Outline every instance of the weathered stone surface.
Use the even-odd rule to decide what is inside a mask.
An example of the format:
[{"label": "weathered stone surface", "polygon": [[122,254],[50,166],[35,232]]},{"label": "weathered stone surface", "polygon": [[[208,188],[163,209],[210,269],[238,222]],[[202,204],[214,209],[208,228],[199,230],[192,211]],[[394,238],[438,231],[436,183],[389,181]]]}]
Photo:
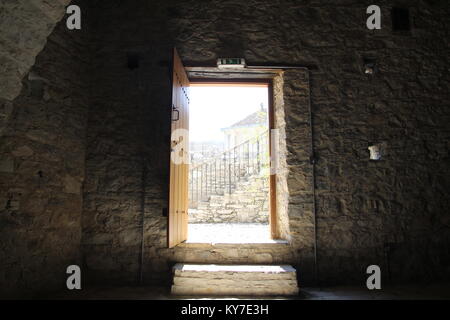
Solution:
[{"label": "weathered stone surface", "polygon": [[46,1],[44,0],[18,0],[14,1],[0,1],[0,30],[2,30],[0,37],[0,67],[1,65],[0,74],[5,75],[0,78],[0,99],[12,100],[18,96],[22,87],[22,79],[35,62],[36,55],[44,48],[48,37],[54,28],[57,22],[61,20],[65,13],[65,7],[71,0]]},{"label": "weathered stone surface", "polygon": [[29,147],[25,145],[26,146],[21,146],[11,152],[12,153],[14,157],[29,157],[33,155],[34,154],[33,150]]},{"label": "weathered stone surface", "polygon": [[14,171],[14,159],[12,158],[7,157],[5,158],[0,159],[0,172],[7,173],[13,173]]},{"label": "weathered stone surface", "polygon": [[[444,21],[449,9],[439,4],[433,5],[418,1],[409,2],[412,17],[424,22],[407,35],[392,32],[389,22],[391,4],[383,1],[383,29],[368,33],[365,24],[365,6],[352,1],[274,2],[253,0],[239,4],[239,12],[234,12],[235,2],[216,2],[182,1],[147,4],[143,2],[103,3],[91,12],[97,18],[93,39],[95,75],[92,100],[93,108],[88,131],[87,183],[85,209],[85,217],[94,214],[96,205],[108,207],[111,199],[123,199],[129,191],[138,209],[142,167],[133,158],[142,151],[141,161],[147,162],[145,208],[145,270],[156,271],[152,264],[153,259],[168,261],[158,273],[145,273],[146,279],[153,281],[164,278],[171,263],[180,259],[221,262],[230,260],[246,262],[252,251],[241,250],[227,255],[226,251],[165,249],[167,221],[161,214],[167,200],[169,154],[166,142],[169,136],[170,76],[162,62],[169,62],[171,48],[175,44],[184,62],[191,65],[214,65],[217,57],[245,57],[248,63],[302,65],[313,68],[288,71],[274,80],[275,126],[281,129],[281,170],[277,176],[277,196],[279,236],[290,241],[288,249],[276,256],[302,271],[302,279],[313,280],[314,226],[312,203],[311,128],[309,118],[310,100],[312,109],[317,215],[317,245],[320,278],[329,282],[362,282],[367,265],[376,263],[385,268],[389,261],[394,279],[420,277],[432,273],[438,277],[450,274],[443,262],[449,258],[449,228],[441,222],[447,211],[448,167],[448,92],[447,52],[448,24]],[[114,256],[114,267],[125,269],[131,251],[135,260],[139,257],[139,245],[122,257],[115,248],[106,249],[90,244],[85,251],[86,256]],[[368,144],[386,142],[389,153],[381,162],[369,161]],[[141,60],[139,71],[126,69],[126,50],[138,52]],[[114,217],[131,216],[127,221],[129,227],[138,225],[137,212],[124,207],[114,212]],[[114,192],[99,202],[91,195],[111,192],[110,186],[99,183],[107,173],[115,179]],[[363,58],[367,56],[376,57],[378,72],[372,75],[364,74]],[[115,23],[121,12],[127,12],[134,24]],[[114,164],[115,172],[105,173],[105,165]],[[431,261],[425,251],[444,258]],[[388,245],[391,249],[388,262],[384,249]],[[99,271],[96,275],[107,280],[109,275]],[[88,231],[95,232],[96,226],[87,224]],[[419,268],[405,267],[418,262]],[[126,184],[124,176],[135,182]],[[130,276],[124,271],[124,279]]]},{"label": "weathered stone surface", "polygon": [[73,177],[69,175],[66,175],[63,180],[64,188],[65,192],[68,193],[80,194],[81,192],[81,180]]},{"label": "weathered stone surface", "polygon": [[182,264],[178,263],[173,268],[173,276],[172,294],[179,295],[251,295],[255,296],[262,295],[294,295],[298,294],[297,278],[295,269],[288,265],[206,265]]},{"label": "weathered stone surface", "polygon": [[[88,110],[87,99],[86,63],[78,57],[85,55],[84,32],[74,33],[68,31],[62,21],[47,40],[47,35],[62,16],[67,1],[0,1],[0,48],[15,56],[20,73],[17,79],[18,83],[13,83],[0,72],[0,95],[14,98],[18,85],[33,63],[32,73],[46,75],[45,90],[52,93],[49,99],[36,96],[30,91],[28,77],[23,81],[24,85],[18,97],[11,102],[6,113],[8,120],[0,123],[0,159],[9,159],[9,169],[0,171],[0,297],[32,297],[35,293],[54,291],[64,288],[67,267],[72,264],[81,265],[81,218],[82,202],[81,187],[84,177],[86,123]],[[53,16],[51,7],[60,13]],[[3,106],[0,110],[0,116],[5,113]],[[68,96],[72,99],[72,103],[67,103]],[[38,54],[46,42],[44,50]]]},{"label": "weathered stone surface", "polygon": [[12,112],[13,106],[13,104],[9,101],[5,101],[7,100],[0,99],[0,137],[1,137],[3,133],[7,122]]},{"label": "weathered stone surface", "polygon": [[231,194],[215,195],[211,195],[209,201],[204,201],[197,203],[196,208],[189,208],[189,223],[268,223],[269,219],[268,209],[269,195],[269,176],[250,175],[248,178],[237,183],[235,188]]},{"label": "weathered stone surface", "polygon": [[[232,1],[90,1],[82,10],[89,22],[89,48],[78,38],[82,32],[68,32],[62,22],[50,36],[32,71],[43,80],[42,99],[34,96],[33,79],[24,78],[63,8],[55,2],[1,1],[0,59],[0,158],[14,158],[14,172],[0,172],[0,284],[3,292],[26,291],[55,288],[64,283],[65,273],[57,273],[84,255],[86,281],[134,284],[139,274],[141,221],[144,216],[144,281],[168,283],[171,265],[176,261],[216,263],[256,263],[257,259],[293,264],[302,274],[302,280],[312,280],[314,273],[313,173],[316,187],[318,278],[325,283],[364,283],[366,265],[378,264],[398,281],[408,279],[449,279],[449,211],[448,127],[448,6],[442,2],[409,1],[413,30],[409,33],[393,33],[389,21],[391,4],[382,0],[383,28],[372,33],[365,28],[365,6],[352,1],[248,1],[237,4]],[[275,124],[281,135],[281,168],[277,175],[277,197],[279,236],[290,241],[281,248],[249,247],[240,245],[166,248],[167,218],[162,215],[167,206],[171,91],[168,65],[174,44],[186,63],[192,65],[214,65],[217,57],[244,57],[250,64],[304,65],[310,68],[287,71],[274,79]],[[370,161],[367,147],[375,143],[385,143],[388,154],[380,161]],[[83,181],[83,194],[67,193],[63,183],[67,175]],[[364,57],[376,58],[377,70],[372,76],[364,73]],[[126,67],[128,52],[137,53],[140,59],[139,69],[131,70]],[[80,248],[80,220],[81,205],[83,223],[82,252]],[[10,101],[19,93],[21,80],[25,84],[18,99]],[[316,164],[314,172],[309,158],[314,155]],[[312,110],[312,127],[309,118],[309,106]],[[87,117],[88,97],[91,111]]]}]

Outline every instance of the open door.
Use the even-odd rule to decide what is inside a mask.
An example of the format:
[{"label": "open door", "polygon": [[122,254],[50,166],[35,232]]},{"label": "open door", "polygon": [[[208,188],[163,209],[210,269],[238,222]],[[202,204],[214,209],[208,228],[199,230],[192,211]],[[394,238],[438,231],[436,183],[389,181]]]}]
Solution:
[{"label": "open door", "polygon": [[171,248],[186,240],[188,228],[188,196],[189,152],[189,81],[185,70],[181,60],[175,48],[173,53],[172,94],[171,141],[170,176],[169,206],[168,223],[168,247]]}]

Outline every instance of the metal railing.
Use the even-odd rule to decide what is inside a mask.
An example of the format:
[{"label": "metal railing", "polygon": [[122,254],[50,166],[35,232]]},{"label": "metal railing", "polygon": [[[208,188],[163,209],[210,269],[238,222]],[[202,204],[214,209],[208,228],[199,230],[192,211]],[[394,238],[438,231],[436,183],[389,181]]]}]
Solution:
[{"label": "metal railing", "polygon": [[269,131],[267,130],[261,134],[250,139],[220,154],[213,159],[191,167],[189,171],[189,203],[191,208],[195,208],[200,201],[209,201],[211,195],[221,195],[233,193],[236,188],[238,183],[246,179],[252,175],[260,174],[263,169],[269,167]]}]

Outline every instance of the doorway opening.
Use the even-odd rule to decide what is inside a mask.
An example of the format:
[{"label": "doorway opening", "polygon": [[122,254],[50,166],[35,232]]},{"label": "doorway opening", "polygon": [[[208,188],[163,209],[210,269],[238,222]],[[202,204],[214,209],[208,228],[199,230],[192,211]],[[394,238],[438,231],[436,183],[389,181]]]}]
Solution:
[{"label": "doorway opening", "polygon": [[270,223],[271,210],[270,201],[270,90],[268,82],[190,82],[189,154],[190,160],[188,190],[189,194],[188,221],[188,242],[217,243],[248,243],[271,242]]},{"label": "doorway opening", "polygon": [[[168,191],[167,247],[172,248],[184,242],[217,243],[274,243],[289,241],[290,235],[287,212],[288,202],[285,132],[283,86],[283,71],[276,67],[251,67],[223,70],[217,67],[185,67],[174,48],[172,66],[172,88],[170,158],[170,179]],[[204,109],[212,112],[199,118],[200,127],[225,119],[234,114],[241,115],[236,119],[231,119],[222,125],[216,123],[214,127],[222,137],[222,150],[215,151],[219,156],[216,160],[207,159],[210,154],[190,155],[190,130],[196,131],[195,120],[190,128],[191,108],[191,90],[197,87],[233,87],[247,90],[261,88],[265,92],[263,98],[259,97],[252,102],[253,110],[239,104],[253,95],[248,93],[236,101],[227,100],[240,95],[232,92],[210,94],[210,101]],[[214,207],[223,209],[220,218],[194,226],[194,215],[201,216],[202,212],[191,212],[200,208],[203,203],[204,215],[212,212],[208,209]],[[245,125],[258,118],[264,119],[251,128],[262,127],[260,132],[244,129]],[[214,136],[213,131],[204,130],[200,136],[209,138]],[[226,211],[230,208],[239,209],[246,207],[246,212],[238,214],[236,210]],[[199,150],[195,143],[196,137],[193,132],[193,150]],[[246,192],[252,188],[257,191],[247,197]],[[235,202],[224,206],[223,199]],[[242,193],[241,186],[249,184]],[[264,190],[268,177],[268,191]],[[244,134],[245,130],[254,133],[250,135]],[[226,102],[221,108],[217,108],[222,102]],[[241,127],[238,135],[235,127]],[[261,178],[260,184],[253,181]],[[264,210],[257,210],[261,204]],[[228,214],[227,223],[223,221]],[[196,227],[203,230],[192,230]]]}]

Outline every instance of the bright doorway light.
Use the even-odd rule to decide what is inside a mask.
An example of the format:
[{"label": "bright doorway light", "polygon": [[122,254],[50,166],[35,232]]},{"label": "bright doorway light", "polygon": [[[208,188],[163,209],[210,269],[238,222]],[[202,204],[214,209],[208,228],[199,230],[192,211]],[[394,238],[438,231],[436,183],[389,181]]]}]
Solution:
[{"label": "bright doorway light", "polygon": [[[190,88],[189,135],[191,161],[189,175],[189,242],[215,242],[219,241],[230,242],[269,241],[269,124],[268,113],[269,89],[267,84],[245,85],[207,85],[195,84]],[[259,234],[247,234],[253,231]]]}]

